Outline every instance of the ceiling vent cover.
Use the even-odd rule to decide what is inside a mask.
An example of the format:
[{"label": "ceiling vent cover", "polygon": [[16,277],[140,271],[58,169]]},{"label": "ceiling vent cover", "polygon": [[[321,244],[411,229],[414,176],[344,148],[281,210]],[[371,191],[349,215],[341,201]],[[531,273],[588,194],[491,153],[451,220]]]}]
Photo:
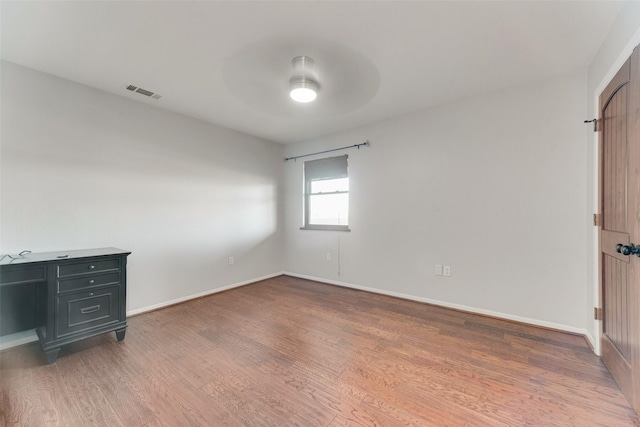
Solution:
[{"label": "ceiling vent cover", "polygon": [[161,95],[145,89],[139,87],[128,83],[125,83],[122,87],[127,90],[155,99],[160,99]]}]

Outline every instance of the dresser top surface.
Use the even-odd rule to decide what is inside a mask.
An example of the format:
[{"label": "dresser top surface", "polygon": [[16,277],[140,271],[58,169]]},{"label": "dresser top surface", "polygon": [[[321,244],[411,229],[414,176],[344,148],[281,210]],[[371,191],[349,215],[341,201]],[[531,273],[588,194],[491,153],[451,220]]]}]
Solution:
[{"label": "dresser top surface", "polygon": [[7,257],[0,261],[0,265],[12,265],[33,263],[40,262],[45,262],[62,261],[92,257],[115,255],[128,255],[132,252],[116,248],[111,247],[109,248],[101,248],[52,252],[30,253],[23,255],[25,256],[18,257],[17,255],[11,254],[14,259]]}]

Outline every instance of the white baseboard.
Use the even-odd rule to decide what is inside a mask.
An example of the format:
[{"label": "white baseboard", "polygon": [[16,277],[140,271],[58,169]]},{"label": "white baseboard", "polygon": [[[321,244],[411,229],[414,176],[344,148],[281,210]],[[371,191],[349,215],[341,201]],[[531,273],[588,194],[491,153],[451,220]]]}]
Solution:
[{"label": "white baseboard", "polygon": [[132,316],[159,309],[165,307],[210,295],[246,285],[268,279],[285,274],[282,272],[278,272],[272,274],[236,283],[211,290],[208,290],[200,293],[194,294],[168,301],[127,311],[127,316]]},{"label": "white baseboard", "polygon": [[590,334],[588,330],[585,330],[585,337],[591,347],[596,355],[600,356],[600,351],[599,346],[595,338]]},{"label": "white baseboard", "polygon": [[33,330],[22,331],[17,333],[7,335],[0,337],[0,350],[4,350],[9,348],[18,346],[33,342],[39,340],[36,333],[34,328]]},{"label": "white baseboard", "polygon": [[[283,272],[276,273],[225,286],[218,288],[168,301],[153,305],[135,309],[127,312],[127,316],[131,316],[159,309],[168,306],[194,299],[228,290],[264,280],[282,275]],[[3,350],[39,340],[34,329],[0,337],[0,350]]]},{"label": "white baseboard", "polygon": [[[131,316],[155,310],[179,303],[225,291],[282,275],[286,275],[333,285],[365,291],[415,301],[422,302],[442,307],[450,308],[467,312],[484,315],[557,330],[582,335],[586,338],[593,348],[596,349],[595,340],[587,330],[566,325],[529,318],[467,306],[405,294],[338,281],[284,271],[260,277],[195,294],[160,303],[128,311],[126,316]],[[0,337],[0,350],[26,344],[38,340],[35,330],[31,330]]]},{"label": "white baseboard", "polygon": [[291,276],[320,282],[348,288],[350,288],[385,295],[391,296],[403,299],[422,302],[442,307],[455,309],[467,312],[489,316],[542,327],[580,335],[587,337],[588,333],[586,329],[535,319],[503,313],[467,306],[400,293],[362,286],[339,281],[304,275],[285,271],[283,274]]}]

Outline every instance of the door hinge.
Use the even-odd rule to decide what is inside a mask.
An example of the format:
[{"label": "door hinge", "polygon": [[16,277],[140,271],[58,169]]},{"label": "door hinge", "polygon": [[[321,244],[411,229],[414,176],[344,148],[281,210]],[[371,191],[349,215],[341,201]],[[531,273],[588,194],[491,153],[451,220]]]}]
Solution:
[{"label": "door hinge", "polygon": [[602,214],[594,214],[593,217],[593,225],[596,226],[601,226],[602,224]]},{"label": "door hinge", "polygon": [[591,120],[585,120],[584,123],[593,123],[594,128],[594,132],[598,132],[602,130],[602,119],[593,119]]},{"label": "door hinge", "polygon": [[602,308],[596,307],[594,307],[594,319],[597,320],[603,320],[603,317]]}]

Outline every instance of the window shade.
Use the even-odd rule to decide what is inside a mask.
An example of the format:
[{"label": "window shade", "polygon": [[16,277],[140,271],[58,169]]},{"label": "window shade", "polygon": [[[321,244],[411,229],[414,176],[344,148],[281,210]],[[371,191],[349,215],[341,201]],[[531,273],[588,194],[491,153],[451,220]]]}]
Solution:
[{"label": "window shade", "polygon": [[330,179],[339,179],[348,177],[348,155],[341,156],[309,161],[305,162],[304,166],[305,180],[308,181],[314,181]]}]

